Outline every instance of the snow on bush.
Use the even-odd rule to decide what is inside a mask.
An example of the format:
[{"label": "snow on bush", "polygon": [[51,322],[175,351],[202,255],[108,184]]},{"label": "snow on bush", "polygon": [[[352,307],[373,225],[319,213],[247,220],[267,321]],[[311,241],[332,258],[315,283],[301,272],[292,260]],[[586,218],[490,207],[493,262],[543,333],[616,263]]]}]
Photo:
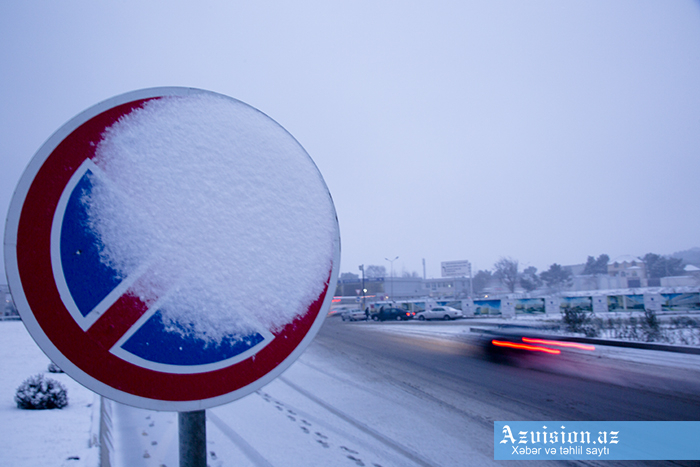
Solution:
[{"label": "snow on bush", "polygon": [[700,346],[700,321],[687,316],[666,317],[657,315],[654,311],[647,310],[642,313],[631,314],[627,317],[614,316],[603,318],[592,313],[573,308],[562,312],[562,327],[557,326],[552,331],[566,333],[583,334],[587,337],[593,337],[631,341],[654,342],[674,345],[695,346]]},{"label": "snow on bush", "polygon": [[51,373],[64,373],[62,369],[55,364],[56,363],[51,362],[48,366],[48,371]]},{"label": "snow on bush", "polygon": [[17,389],[15,396],[15,401],[19,409],[31,409],[35,410],[46,409],[63,408],[68,404],[67,391],[63,385],[52,379],[43,377],[43,374],[37,374],[24,381]]}]

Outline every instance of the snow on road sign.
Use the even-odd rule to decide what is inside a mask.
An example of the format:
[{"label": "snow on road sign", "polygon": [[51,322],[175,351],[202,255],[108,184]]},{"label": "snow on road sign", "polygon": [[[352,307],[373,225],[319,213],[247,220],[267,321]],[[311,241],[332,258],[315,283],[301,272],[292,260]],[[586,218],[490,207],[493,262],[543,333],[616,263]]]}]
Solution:
[{"label": "snow on road sign", "polygon": [[[23,174],[10,207],[5,236],[5,257],[9,286],[26,327],[45,353],[71,376],[89,388],[119,402],[149,409],[187,411],[215,406],[243,397],[275,378],[297,358],[320,328],[333,296],[339,265],[339,232],[332,201],[322,178],[302,147],[274,121],[241,102],[205,91],[185,88],[155,88],[120,95],[83,112],[58,130],[38,151]],[[186,157],[199,157],[207,144],[229,145],[232,131],[249,142],[243,149],[235,142],[230,154],[234,159],[254,159],[224,175],[226,187],[203,183],[203,190],[218,194],[229,185],[246,184],[235,175],[261,171],[272,187],[284,186],[287,193],[267,193],[265,184],[257,181],[252,189],[262,193],[258,200],[272,200],[273,207],[259,201],[245,211],[234,209],[241,193],[217,201],[224,209],[196,222],[198,248],[211,237],[213,253],[231,260],[183,268],[171,254],[161,251],[149,257],[136,256],[138,264],[124,270],[109,253],[109,235],[98,229],[90,204],[100,190],[114,193],[116,199],[133,196],[105,167],[97,152],[109,133],[129,119],[143,109],[154,112],[151,103],[171,99],[176,112],[192,98],[200,99],[193,107],[207,112],[208,99],[232,106],[232,126],[217,129],[218,121],[188,131],[166,134],[158,144],[132,145],[126,149],[154,151],[178,138],[177,149],[165,147],[162,157],[183,147],[180,137],[195,141],[191,147],[184,143]],[[283,273],[270,259],[293,255],[294,244],[302,242],[299,264],[311,257],[317,263],[286,274],[314,276],[304,282],[295,282],[285,275],[278,282],[292,284],[292,312],[274,313],[280,306],[279,292],[264,282],[262,295],[251,281]],[[276,158],[297,158],[312,175],[299,194],[294,191],[298,181],[286,185],[274,180]],[[208,287],[222,290],[205,290],[191,303],[185,300],[189,289],[198,287],[198,276]],[[189,316],[171,312],[184,300],[187,306],[202,305]],[[284,235],[266,234],[277,229],[273,224],[256,231],[251,224],[268,222],[271,215]],[[237,303],[201,303],[208,295]],[[302,249],[322,250],[329,245],[327,256],[306,254]],[[300,212],[321,211],[320,216],[297,220]],[[242,244],[240,238],[252,231],[259,237]],[[176,167],[165,183],[179,182],[172,174],[187,173]],[[203,276],[223,277],[220,287]],[[226,167],[205,168],[205,172],[226,172]],[[283,214],[288,212],[300,223],[286,222]],[[316,228],[321,231],[318,241],[307,233]],[[314,185],[319,198],[309,197],[309,185]],[[286,178],[289,167],[282,165],[278,176]],[[133,207],[148,203],[141,199],[130,199]],[[169,115],[168,128],[181,123]],[[217,144],[215,131],[228,135]],[[256,196],[249,189],[241,204]],[[267,144],[249,144],[255,138],[266,140]],[[229,241],[238,251],[228,255]],[[187,230],[171,236],[192,236]],[[229,236],[220,236],[223,224]],[[162,161],[168,168],[177,161]],[[231,316],[246,323],[231,323]],[[271,302],[271,313],[263,308]],[[224,219],[232,211],[233,220]],[[230,271],[243,269],[237,276]]]}]

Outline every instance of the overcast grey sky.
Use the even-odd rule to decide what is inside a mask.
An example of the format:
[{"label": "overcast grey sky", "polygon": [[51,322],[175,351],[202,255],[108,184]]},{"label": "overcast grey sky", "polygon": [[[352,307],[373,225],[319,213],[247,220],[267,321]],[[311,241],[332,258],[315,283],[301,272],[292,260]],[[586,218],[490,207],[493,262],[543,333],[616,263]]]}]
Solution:
[{"label": "overcast grey sky", "polygon": [[320,169],[334,198],[341,228],[342,271],[358,272],[358,264],[390,265],[385,259],[399,256],[393,269],[422,274],[421,259],[426,258],[428,277],[440,277],[440,261],[471,260],[475,269],[490,269],[502,255],[518,259],[522,267],[583,263],[588,255],[666,254],[700,245],[700,5],[694,0],[655,1],[455,1],[421,2],[372,0],[347,2],[302,1],[286,2],[25,1],[0,3],[0,210],[4,220],[16,183],[33,154],[55,130],[84,109],[117,94],[154,86],[191,86],[226,94],[256,107],[283,125],[306,149]]}]

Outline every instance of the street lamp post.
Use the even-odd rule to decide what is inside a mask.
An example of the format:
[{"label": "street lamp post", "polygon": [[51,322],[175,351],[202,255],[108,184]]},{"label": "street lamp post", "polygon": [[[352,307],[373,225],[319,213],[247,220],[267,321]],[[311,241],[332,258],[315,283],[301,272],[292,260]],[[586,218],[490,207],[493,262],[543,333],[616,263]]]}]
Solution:
[{"label": "street lamp post", "polygon": [[393,260],[389,260],[388,258],[385,258],[386,261],[390,262],[391,267],[390,276],[391,283],[390,286],[391,297],[392,301],[394,297],[393,290],[393,262],[399,258],[397,255]]},{"label": "street lamp post", "polygon": [[366,294],[365,284],[364,265],[360,265],[359,268],[362,272],[362,285],[361,283],[362,291],[362,309],[364,310],[366,306],[365,303],[365,292]]},{"label": "street lamp post", "polygon": [[469,278],[469,298],[473,298],[473,283],[472,268],[471,261],[468,266]]}]

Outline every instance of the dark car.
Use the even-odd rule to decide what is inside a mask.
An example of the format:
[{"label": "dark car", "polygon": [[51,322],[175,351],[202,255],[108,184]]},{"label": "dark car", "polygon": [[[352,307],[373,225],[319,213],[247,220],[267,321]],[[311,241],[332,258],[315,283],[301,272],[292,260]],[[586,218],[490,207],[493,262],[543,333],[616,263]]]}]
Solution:
[{"label": "dark car", "polygon": [[372,319],[376,321],[397,320],[410,320],[414,318],[415,313],[399,308],[383,308],[378,312],[372,315]]},{"label": "dark car", "polygon": [[544,335],[539,335],[521,330],[503,330],[481,330],[481,344],[487,358],[502,363],[513,363],[520,360],[547,356],[547,358],[559,355],[563,352],[579,352],[584,351],[595,352],[595,346],[586,342],[581,342],[577,339],[564,336]]}]

